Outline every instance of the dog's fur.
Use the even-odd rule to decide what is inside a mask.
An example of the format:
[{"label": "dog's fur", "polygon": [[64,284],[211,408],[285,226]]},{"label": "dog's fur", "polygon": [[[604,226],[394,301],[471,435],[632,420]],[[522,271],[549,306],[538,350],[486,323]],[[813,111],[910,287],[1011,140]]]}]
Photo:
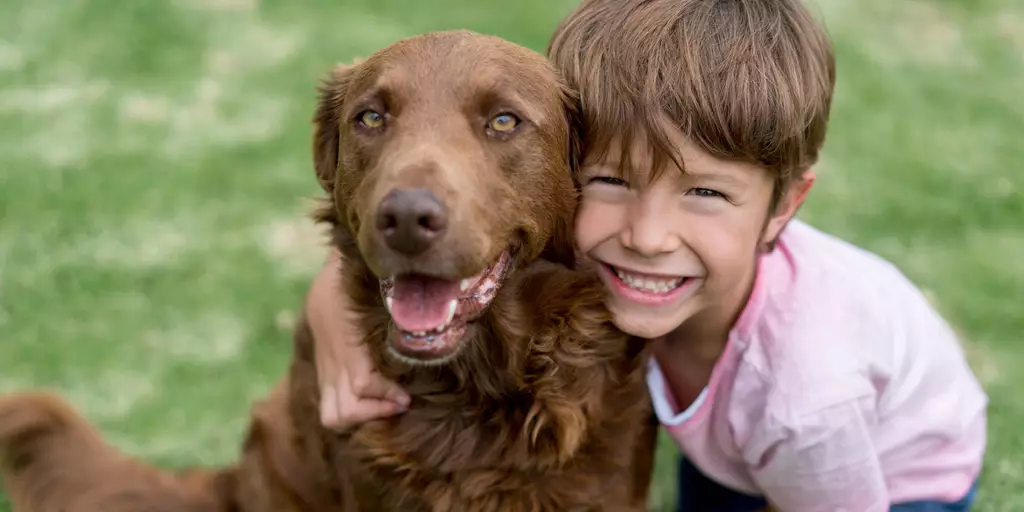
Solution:
[{"label": "dog's fur", "polygon": [[[570,167],[578,156],[576,101],[544,57],[496,38],[459,31],[428,34],[403,40],[354,65],[337,67],[323,88],[315,119],[313,149],[316,174],[330,198],[317,217],[332,226],[333,242],[343,253],[345,291],[355,306],[378,370],[410,391],[413,404],[403,415],[369,422],[340,435],[320,427],[313,335],[304,319],[296,328],[294,357],[288,376],[255,409],[239,463],[226,468],[173,473],[158,470],[121,454],[103,441],[99,433],[57,396],[37,391],[0,397],[0,446],[5,485],[17,512],[228,511],[620,511],[645,510],[656,432],[644,381],[645,343],[619,333],[603,306],[603,288],[591,271],[576,269],[570,229],[575,205]],[[378,278],[414,270],[454,280],[480,271],[508,247],[514,262],[493,302],[467,329],[458,353],[441,364],[417,364],[389,353],[394,327],[380,293]],[[430,189],[447,207],[451,224],[441,240],[422,255],[407,258],[390,251],[374,232],[373,214],[385,193],[398,186]],[[486,126],[495,113],[514,111],[523,121],[513,133],[491,133]],[[385,130],[369,131],[355,121],[366,107],[387,113]]]}]

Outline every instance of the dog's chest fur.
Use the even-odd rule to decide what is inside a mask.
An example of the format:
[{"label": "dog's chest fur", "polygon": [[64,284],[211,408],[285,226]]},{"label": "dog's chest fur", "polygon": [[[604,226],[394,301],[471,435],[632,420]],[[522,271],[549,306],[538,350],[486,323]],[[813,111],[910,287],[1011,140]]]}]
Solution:
[{"label": "dog's chest fur", "polygon": [[[645,346],[641,340],[630,339],[613,328],[601,303],[599,284],[582,274],[551,265],[536,264],[513,275],[485,317],[468,334],[474,337],[459,358],[447,367],[413,369],[394,367],[382,353],[377,353],[379,369],[386,376],[397,380],[415,397],[411,409],[400,416],[366,423],[347,436],[330,435],[321,431],[326,470],[342,481],[332,482],[336,502],[358,503],[359,510],[448,511],[632,510],[638,494],[646,494],[655,434],[644,379]],[[365,328],[375,336],[387,336],[386,316],[375,311],[364,316]],[[375,339],[370,346],[383,346],[383,339]]]}]

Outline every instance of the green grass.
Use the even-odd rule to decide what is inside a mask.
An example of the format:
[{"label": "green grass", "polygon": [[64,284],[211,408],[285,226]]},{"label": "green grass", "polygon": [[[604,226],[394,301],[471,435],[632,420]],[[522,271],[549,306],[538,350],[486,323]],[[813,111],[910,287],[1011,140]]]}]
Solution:
[{"label": "green grass", "polygon": [[[234,458],[250,402],[263,394],[285,366],[289,355],[288,324],[322,258],[316,231],[306,219],[307,199],[317,193],[308,150],[314,85],[334,63],[368,53],[399,38],[433,29],[463,27],[493,33],[542,51],[550,32],[575,3],[568,0],[286,1],[227,0],[10,0],[0,3],[0,391],[39,385],[61,389],[122,449],[161,464],[220,463]],[[1024,9],[1017,0],[950,1],[819,0],[816,4],[835,39],[839,76],[831,129],[817,187],[801,215],[814,224],[891,259],[922,286],[962,333],[975,367],[991,395],[990,445],[978,511],[1024,511],[1024,398],[1012,398],[1024,385],[1024,342],[1024,181],[1022,177],[1024,118]],[[660,510],[672,501],[672,446],[662,445],[654,504]]]}]

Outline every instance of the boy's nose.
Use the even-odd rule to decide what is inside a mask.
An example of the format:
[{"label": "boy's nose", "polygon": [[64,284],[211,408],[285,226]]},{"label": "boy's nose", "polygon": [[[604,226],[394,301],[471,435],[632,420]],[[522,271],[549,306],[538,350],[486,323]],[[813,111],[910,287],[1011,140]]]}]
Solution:
[{"label": "boy's nose", "polygon": [[650,257],[678,250],[681,244],[677,230],[677,226],[673,226],[666,215],[658,215],[649,208],[641,207],[633,209],[625,229],[620,232],[620,242],[625,247],[641,255]]}]

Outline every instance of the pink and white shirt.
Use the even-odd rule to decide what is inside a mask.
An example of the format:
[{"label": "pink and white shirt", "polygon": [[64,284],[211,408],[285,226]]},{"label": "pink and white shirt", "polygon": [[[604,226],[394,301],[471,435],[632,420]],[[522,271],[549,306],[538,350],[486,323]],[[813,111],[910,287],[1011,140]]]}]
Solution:
[{"label": "pink and white shirt", "polygon": [[706,387],[696,401],[680,411],[656,361],[649,366],[648,383],[659,420],[692,463],[713,480],[743,493],[763,496],[778,509],[787,512],[885,512],[892,503],[926,500],[956,501],[966,494],[979,474],[986,443],[986,395],[969,367],[954,332],[930,305],[924,296],[896,267],[877,256],[794,220],[784,231],[775,250],[761,258],[753,292]]}]

